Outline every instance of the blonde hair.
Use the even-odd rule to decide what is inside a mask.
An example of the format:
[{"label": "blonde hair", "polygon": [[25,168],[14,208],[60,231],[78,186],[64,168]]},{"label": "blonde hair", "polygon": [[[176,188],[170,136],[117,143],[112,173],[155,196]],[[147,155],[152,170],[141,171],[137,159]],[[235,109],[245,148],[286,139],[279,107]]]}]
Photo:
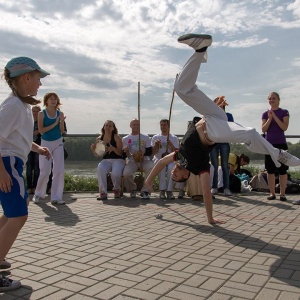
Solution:
[{"label": "blonde hair", "polygon": [[[10,72],[6,67],[2,76],[5,80],[15,96],[16,96],[23,102],[31,105],[35,105],[41,103],[41,101],[34,98],[35,97],[30,96],[26,96],[24,97],[19,95],[15,86],[16,86],[19,79],[22,75],[11,78],[10,77]],[[30,74],[31,77],[30,71],[29,73],[27,73]]]},{"label": "blonde hair", "polygon": [[269,93],[269,94],[267,98],[268,99],[270,99],[272,95],[275,95],[278,99],[280,102],[280,97],[278,93],[276,92],[273,92]]}]

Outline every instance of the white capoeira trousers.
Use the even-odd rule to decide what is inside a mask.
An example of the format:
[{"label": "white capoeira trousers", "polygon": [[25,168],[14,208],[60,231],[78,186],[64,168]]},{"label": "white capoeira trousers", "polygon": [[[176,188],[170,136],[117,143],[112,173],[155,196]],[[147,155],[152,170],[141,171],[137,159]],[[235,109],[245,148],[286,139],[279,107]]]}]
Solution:
[{"label": "white capoeira trousers", "polygon": [[99,188],[99,193],[103,193],[107,194],[107,175],[110,171],[111,173],[111,178],[114,190],[120,190],[121,188],[122,175],[125,164],[125,161],[122,159],[104,159],[98,164],[97,173]]},{"label": "white capoeira trousers", "polygon": [[234,122],[228,122],[227,119],[226,113],[201,91],[197,87],[196,82],[199,70],[202,62],[206,62],[205,52],[200,53],[195,52],[186,63],[175,84],[175,91],[182,100],[205,118],[206,122],[208,136],[213,141],[217,143],[244,143],[250,151],[257,153],[270,155],[276,166],[279,168],[280,164],[277,160],[279,156],[279,150],[275,148],[260,135],[254,128],[246,127]]},{"label": "white capoeira trousers", "polygon": [[51,172],[52,163],[53,161],[53,173],[51,191],[51,200],[62,200],[63,195],[64,183],[64,151],[62,138],[54,141],[49,141],[41,140],[41,147],[47,147],[51,153],[51,157],[48,161],[45,156],[39,155],[39,161],[40,173],[37,185],[35,192],[35,195],[44,198],[46,193],[47,184],[49,180],[49,176]]}]

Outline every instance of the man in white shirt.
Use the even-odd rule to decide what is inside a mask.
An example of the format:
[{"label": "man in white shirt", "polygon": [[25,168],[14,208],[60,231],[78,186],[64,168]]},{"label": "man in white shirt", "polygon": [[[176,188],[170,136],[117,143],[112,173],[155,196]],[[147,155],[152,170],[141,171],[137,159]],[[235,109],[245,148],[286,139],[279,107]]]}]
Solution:
[{"label": "man in white shirt", "polygon": [[[169,119],[162,119],[160,122],[161,133],[153,136],[151,142],[151,144],[155,149],[152,154],[154,154],[153,161],[155,165],[161,158],[170,153],[175,151],[179,146],[179,142],[177,136],[170,134],[169,129]],[[158,174],[160,194],[160,199],[175,199],[173,192],[174,182],[171,177],[171,172],[176,162],[172,162],[165,166],[167,167]],[[177,183],[176,187],[180,189],[180,193],[183,193],[184,183]],[[158,144],[158,148],[154,146]]]}]

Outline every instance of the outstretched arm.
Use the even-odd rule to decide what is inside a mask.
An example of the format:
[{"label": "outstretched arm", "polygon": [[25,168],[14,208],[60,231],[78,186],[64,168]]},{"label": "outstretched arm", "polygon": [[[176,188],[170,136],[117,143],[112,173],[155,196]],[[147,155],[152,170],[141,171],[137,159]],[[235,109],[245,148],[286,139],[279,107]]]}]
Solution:
[{"label": "outstretched arm", "polygon": [[211,224],[225,223],[226,222],[221,220],[215,219],[213,217],[213,206],[212,195],[210,189],[210,174],[207,172],[205,172],[200,175],[200,183],[202,188],[204,203],[205,205],[208,222]]}]

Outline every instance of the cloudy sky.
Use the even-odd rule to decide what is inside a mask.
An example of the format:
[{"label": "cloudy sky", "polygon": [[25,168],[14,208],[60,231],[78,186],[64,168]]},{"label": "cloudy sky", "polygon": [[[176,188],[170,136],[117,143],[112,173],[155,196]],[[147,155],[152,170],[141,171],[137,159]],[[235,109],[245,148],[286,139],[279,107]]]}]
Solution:
[{"label": "cloudy sky", "polygon": [[[138,81],[141,87],[140,104],[141,131],[145,133],[159,133],[159,119],[168,118],[174,80],[176,75],[193,52],[190,47],[177,43],[177,37],[185,33],[205,33],[213,35],[213,43],[208,52],[208,63],[203,65],[201,74],[198,78],[198,85],[211,99],[224,94],[230,105],[227,110],[233,114],[236,122],[256,128],[260,131],[262,112],[268,108],[267,96],[270,91],[277,91],[281,97],[281,107],[288,109],[291,115],[289,128],[286,134],[299,134],[300,100],[300,0],[254,0],[250,1],[232,0],[81,0],[0,0],[0,47],[1,51],[0,65],[4,67],[8,60],[16,56],[29,56],[36,60],[41,66],[52,74],[44,79],[38,95],[40,99],[48,90],[57,92],[63,103],[62,109],[67,117],[68,133],[98,133],[107,118],[115,121],[120,133],[128,133],[130,120],[138,116]],[[175,95],[171,123],[171,132],[178,134],[184,134],[187,122],[197,114]],[[1,80],[0,95],[3,100],[9,92],[5,82]]]}]

